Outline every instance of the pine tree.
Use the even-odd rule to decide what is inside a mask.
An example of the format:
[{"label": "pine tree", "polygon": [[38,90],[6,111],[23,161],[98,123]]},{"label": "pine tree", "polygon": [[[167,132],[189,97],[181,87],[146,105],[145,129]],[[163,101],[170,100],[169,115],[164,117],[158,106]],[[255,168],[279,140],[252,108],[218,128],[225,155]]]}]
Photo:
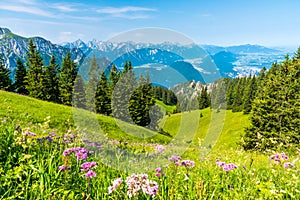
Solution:
[{"label": "pine tree", "polygon": [[151,123],[151,128],[157,127],[154,125],[158,122],[154,120],[159,120],[157,116],[153,117],[150,116],[150,112],[151,108],[155,105],[155,100],[152,91],[150,79],[149,75],[148,73],[145,80],[141,74],[140,77],[138,87],[134,92],[132,96],[131,97],[129,107],[131,117],[135,124],[145,127],[149,126]]},{"label": "pine tree", "polygon": [[95,111],[95,104],[96,92],[99,76],[99,70],[98,72],[99,66],[98,68],[96,57],[94,56],[91,61],[89,71],[89,78],[86,87],[86,108],[90,111]]},{"label": "pine tree", "polygon": [[27,89],[26,88],[26,76],[27,72],[25,67],[22,62],[20,58],[18,58],[17,61],[17,67],[15,77],[14,87],[16,92],[20,94],[24,94],[27,95],[28,93]]},{"label": "pine tree", "polygon": [[45,95],[44,91],[45,91],[44,79],[43,62],[42,58],[39,53],[36,49],[36,46],[34,45],[32,40],[30,40],[29,47],[29,53],[28,51],[27,58],[28,62],[26,64],[28,68],[26,79],[26,88],[28,91],[29,96],[40,99],[44,100],[45,99]]},{"label": "pine tree", "polygon": [[85,84],[83,79],[81,75],[78,75],[75,80],[74,84],[73,97],[73,103],[72,105],[77,108],[86,109],[86,103]]},{"label": "pine tree", "polygon": [[250,76],[250,80],[246,87],[244,94],[243,101],[243,113],[245,114],[249,114],[251,112],[252,108],[252,103],[255,97],[257,89],[256,77],[254,76],[251,78]]},{"label": "pine tree", "polygon": [[135,74],[132,67],[131,62],[127,61],[124,66],[124,69],[121,75],[117,84],[114,88],[114,90],[112,94],[112,112],[114,117],[122,120],[128,122],[132,122],[132,119],[130,118],[129,109],[128,109],[131,96],[134,92],[137,85],[137,80],[136,82]]},{"label": "pine tree", "polygon": [[116,66],[114,65],[112,65],[112,67],[110,71],[109,78],[108,82],[109,82],[110,87],[110,91],[113,91],[115,86],[119,80],[120,76],[120,73],[118,71]]},{"label": "pine tree", "polygon": [[0,90],[2,90],[11,91],[12,89],[12,82],[10,78],[10,73],[9,69],[6,68],[3,62],[3,59],[1,53],[0,56]]},{"label": "pine tree", "polygon": [[199,109],[203,109],[206,108],[210,106],[210,99],[209,95],[207,91],[207,86],[203,87],[202,86],[201,92],[198,98],[199,104]]},{"label": "pine tree", "polygon": [[250,127],[246,129],[246,133],[244,137],[244,149],[255,149],[263,151],[269,149],[275,149],[280,151],[284,148],[292,149],[299,144],[300,140],[299,132],[300,132],[300,83],[300,60],[296,57],[291,60],[287,57],[285,61],[281,64],[275,63],[266,74],[262,84],[260,84],[254,101],[253,102],[253,106],[250,118],[251,123]]},{"label": "pine tree", "polygon": [[45,66],[45,71],[44,84],[46,85],[45,92],[45,100],[57,103],[61,102],[60,101],[59,96],[60,98],[59,87],[59,74],[58,63],[57,65],[54,56],[52,56],[50,61],[50,65],[46,67]]},{"label": "pine tree", "polygon": [[109,88],[106,76],[104,72],[102,72],[100,79],[97,86],[95,104],[97,114],[98,113],[106,115],[110,115],[112,111],[111,110],[111,100],[109,94]]},{"label": "pine tree", "polygon": [[66,56],[64,58],[62,64],[60,75],[59,87],[60,97],[60,101],[65,105],[71,105],[72,101],[72,94],[74,86],[74,83],[78,72],[78,68],[74,61],[71,58],[70,52],[68,52]]},{"label": "pine tree", "polygon": [[226,79],[218,79],[220,80],[216,81],[212,88],[211,95],[211,107],[214,109],[222,109],[226,108]]},{"label": "pine tree", "polygon": [[238,82],[235,88],[235,94],[232,106],[232,111],[234,112],[238,112],[242,111],[243,107],[243,100],[244,84],[246,79],[244,78],[240,78],[239,77]]}]

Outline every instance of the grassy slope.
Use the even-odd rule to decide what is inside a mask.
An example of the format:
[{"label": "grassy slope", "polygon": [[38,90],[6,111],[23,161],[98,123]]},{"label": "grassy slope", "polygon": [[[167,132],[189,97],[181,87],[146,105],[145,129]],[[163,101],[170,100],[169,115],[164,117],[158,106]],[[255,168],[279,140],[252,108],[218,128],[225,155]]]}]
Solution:
[{"label": "grassy slope", "polygon": [[170,113],[170,114],[174,113],[175,109],[176,111],[176,106],[167,105],[162,102],[163,101],[156,100],[156,105],[160,106],[161,108],[164,113]]},{"label": "grassy slope", "polygon": [[[74,110],[70,107],[42,101],[31,98],[25,97],[11,93],[0,91],[0,117],[10,116],[26,123],[32,122],[34,124],[43,123],[46,117],[51,116],[50,128],[56,128],[60,131],[66,131],[69,127],[74,125],[74,119],[80,118],[76,121],[76,126],[87,127],[91,128],[96,132],[103,132],[113,139],[119,139],[138,140],[142,141],[144,137],[149,141],[160,142],[166,142],[172,140],[168,137],[157,134],[144,128],[125,123],[106,116],[92,114],[86,111],[80,110]],[[244,129],[249,123],[248,116],[241,113],[233,113],[229,111],[222,113],[211,112],[209,108],[199,111],[195,111],[188,113],[180,113],[168,116],[163,120],[163,129],[175,137],[175,141],[188,142],[192,141],[194,145],[199,145],[199,139],[203,140],[206,136],[218,132],[223,128],[220,135],[213,136],[217,140],[214,150],[220,149],[237,148],[237,144],[240,140],[240,135],[243,134]],[[224,127],[222,121],[225,113],[226,114]],[[207,141],[212,141],[214,139],[208,138]],[[168,106],[167,110],[174,109]],[[204,116],[200,119],[200,113]]]},{"label": "grassy slope", "polygon": [[[208,134],[213,134],[217,132],[221,131],[219,136],[215,134],[214,138],[217,139],[216,144],[214,149],[234,148],[234,149],[238,148],[237,142],[240,142],[241,136],[244,132],[244,128],[249,125],[248,115],[244,115],[241,113],[234,113],[231,111],[226,111],[225,114],[223,110],[220,114],[213,111],[211,113],[210,109],[203,109],[205,110],[190,112],[192,113],[186,113],[184,118],[186,118],[185,121],[187,129],[192,129],[192,125],[193,126],[197,125],[194,120],[195,116],[202,113],[203,117],[199,117],[200,121],[196,133],[194,132],[195,138],[194,136],[193,142],[195,145],[199,144],[199,139],[202,139],[202,143],[205,137],[208,141],[213,139],[208,138]],[[178,133],[180,125],[183,125],[183,114],[175,114],[165,120],[164,126],[164,130],[169,132],[172,135],[176,135]],[[223,122],[224,118],[225,120],[224,124]]]},{"label": "grassy slope", "polygon": [[107,116],[99,115],[82,110],[74,109],[70,107],[56,104],[42,101],[26,97],[11,93],[0,91],[0,118],[7,117],[11,117],[18,120],[25,125],[25,124],[30,123],[36,124],[45,122],[45,117],[51,116],[50,127],[58,129],[58,131],[63,132],[69,129],[70,126],[74,126],[74,118],[77,126],[83,128],[87,128],[91,131],[99,133],[104,132],[109,138],[142,141],[145,137],[147,141],[160,142],[165,142],[171,139],[170,138],[156,133],[144,128],[119,121]]}]

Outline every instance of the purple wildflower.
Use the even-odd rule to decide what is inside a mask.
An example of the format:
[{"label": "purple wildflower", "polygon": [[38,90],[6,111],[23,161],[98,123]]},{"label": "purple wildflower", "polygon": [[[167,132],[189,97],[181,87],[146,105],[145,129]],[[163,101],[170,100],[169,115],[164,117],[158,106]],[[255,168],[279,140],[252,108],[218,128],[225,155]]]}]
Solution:
[{"label": "purple wildflower", "polygon": [[195,166],[195,162],[190,160],[184,160],[181,162],[181,166],[185,166],[187,168],[193,168]]},{"label": "purple wildflower", "polygon": [[288,162],[286,163],[284,163],[284,168],[294,168],[295,167],[294,163]]},{"label": "purple wildflower", "polygon": [[216,163],[219,167],[222,167],[224,171],[230,171],[235,169],[238,167],[236,165],[231,163],[232,164],[227,164],[224,162],[222,162],[218,159],[217,158]]},{"label": "purple wildflower", "polygon": [[169,161],[170,161],[175,163],[180,162],[181,158],[180,156],[175,156],[175,155],[171,157],[170,156]]},{"label": "purple wildflower", "polygon": [[281,158],[284,160],[288,160],[289,158],[285,153],[281,153]]},{"label": "purple wildflower", "polygon": [[91,178],[96,177],[96,173],[92,170],[89,170],[85,175],[86,178]]},{"label": "purple wildflower", "polygon": [[164,151],[165,149],[166,148],[162,145],[158,145],[154,147],[154,149],[156,153],[160,153]]},{"label": "purple wildflower", "polygon": [[162,168],[159,167],[154,170],[158,173],[155,174],[156,177],[165,176],[165,173],[164,173]]},{"label": "purple wildflower", "polygon": [[98,165],[97,164],[96,162],[86,162],[82,164],[81,167],[81,171],[88,171],[94,167]]},{"label": "purple wildflower", "polygon": [[158,173],[161,173],[162,172],[162,168],[158,167],[158,169],[157,167],[155,171]]},{"label": "purple wildflower", "polygon": [[64,171],[70,169],[70,167],[65,165],[60,166],[58,167],[58,171]]},{"label": "purple wildflower", "polygon": [[285,160],[287,160],[290,158],[284,153],[280,153],[282,154],[278,154],[272,155],[269,157],[270,161],[276,163],[274,164],[278,164]]},{"label": "purple wildflower", "polygon": [[28,131],[24,134],[26,135],[31,136],[37,136],[35,133]]},{"label": "purple wildflower", "polygon": [[230,171],[237,168],[237,166],[233,164],[225,164],[225,166],[223,168],[224,171]]},{"label": "purple wildflower", "polygon": [[73,148],[75,147],[71,148],[69,148],[65,150],[64,149],[63,156],[67,156],[71,154],[71,153],[75,153],[75,155],[77,158],[77,160],[86,160],[88,155],[88,150],[86,148],[78,147]]},{"label": "purple wildflower", "polygon": [[225,162],[221,162],[218,158],[216,161],[216,164],[220,167],[224,167],[226,163]]}]

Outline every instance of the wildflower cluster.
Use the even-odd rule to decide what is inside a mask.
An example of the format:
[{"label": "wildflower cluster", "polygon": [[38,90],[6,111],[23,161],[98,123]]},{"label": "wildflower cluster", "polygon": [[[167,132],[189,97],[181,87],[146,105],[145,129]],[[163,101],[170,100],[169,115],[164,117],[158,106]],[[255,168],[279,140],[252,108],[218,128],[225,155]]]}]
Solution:
[{"label": "wildflower cluster", "polygon": [[166,148],[162,145],[158,145],[154,147],[155,152],[158,154],[164,151],[165,149]]},{"label": "wildflower cluster", "polygon": [[38,136],[34,133],[29,131],[26,131],[25,134],[27,136],[35,136],[33,137]]},{"label": "wildflower cluster", "polygon": [[195,162],[190,160],[184,160],[181,162],[181,166],[186,166],[184,167],[191,169],[189,168],[193,168],[195,166]]},{"label": "wildflower cluster", "polygon": [[42,145],[45,141],[51,142],[56,138],[60,138],[58,137],[57,136],[54,132],[49,133],[47,136],[44,136],[40,138],[36,138],[37,142]]},{"label": "wildflower cluster", "polygon": [[[128,197],[130,198],[139,194],[139,192],[143,192],[145,194],[149,195],[154,198],[155,197],[157,192],[158,192],[158,186],[157,182],[153,181],[148,179],[148,175],[147,174],[143,174],[135,175],[137,174],[133,174],[126,178],[127,192]],[[123,182],[124,181],[120,178],[114,180],[112,186],[108,187],[108,192],[111,193],[117,189]]]},{"label": "wildflower cluster", "polygon": [[64,149],[63,156],[65,156],[65,157],[70,155],[71,153],[75,153],[75,155],[77,158],[77,160],[86,160],[88,155],[88,150],[86,148],[78,147],[72,147],[74,148],[69,148],[65,150]]},{"label": "wildflower cluster", "polygon": [[169,161],[173,162],[176,166],[178,166],[180,162],[181,158],[180,156],[173,156],[169,158]]},{"label": "wildflower cluster", "polygon": [[96,173],[91,169],[97,166],[97,163],[95,162],[86,162],[81,165],[81,170],[82,172],[86,172],[87,170],[87,173],[85,175],[86,178],[91,178],[96,177]]},{"label": "wildflower cluster", "polygon": [[222,167],[224,171],[230,171],[235,169],[238,168],[235,164],[229,163],[231,164],[226,164],[225,162],[221,162],[218,158],[216,161],[216,164],[220,167]]},{"label": "wildflower cluster", "polygon": [[269,157],[269,158],[271,162],[272,163],[276,164],[280,164],[282,161],[287,160],[290,158],[284,153],[280,153],[282,154],[275,154]]},{"label": "wildflower cluster", "polygon": [[292,162],[288,162],[282,163],[285,161],[289,160],[289,157],[284,153],[280,153],[282,154],[275,154],[270,156],[269,159],[271,163],[271,164],[275,164],[277,165],[283,163],[283,167],[287,169],[290,168],[294,168],[296,167],[295,164],[299,159],[299,158],[296,159]]},{"label": "wildflower cluster", "polygon": [[[76,158],[77,156],[77,161],[84,160],[86,160],[88,156],[88,151],[86,148],[78,147],[73,147],[71,148],[65,149],[63,153],[63,156],[66,157],[72,154],[73,153],[75,153]],[[96,177],[96,173],[91,169],[97,166],[97,163],[95,162],[86,162],[81,165],[81,172],[86,172],[85,177],[87,178],[91,178]],[[70,169],[70,167],[66,165],[63,165],[58,167],[58,171],[64,171]]]},{"label": "wildflower cluster", "polygon": [[155,172],[156,170],[156,177],[165,176],[166,175],[163,170],[163,169],[159,167],[157,168],[156,168]]}]

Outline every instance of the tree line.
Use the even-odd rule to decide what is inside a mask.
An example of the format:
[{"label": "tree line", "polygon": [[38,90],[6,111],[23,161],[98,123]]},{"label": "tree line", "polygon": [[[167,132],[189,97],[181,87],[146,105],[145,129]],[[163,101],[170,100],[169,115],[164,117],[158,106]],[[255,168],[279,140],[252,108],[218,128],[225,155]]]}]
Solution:
[{"label": "tree line", "polygon": [[27,61],[24,65],[20,59],[17,60],[17,68],[15,76],[15,83],[11,82],[9,69],[5,68],[1,58],[0,77],[0,89],[15,92],[35,98],[65,105],[73,106],[120,119],[129,122],[152,129],[156,129],[158,120],[163,117],[159,107],[155,105],[156,99],[161,100],[167,104],[176,104],[176,98],[174,94],[167,89],[162,87],[152,86],[149,75],[144,76],[140,75],[139,79],[137,79],[130,61],[126,61],[124,69],[121,73],[113,63],[109,72],[101,71],[95,56],[91,60],[88,73],[89,77],[86,83],[80,74],[78,74],[79,68],[77,64],[71,58],[70,52],[64,57],[60,67],[56,62],[55,58],[53,55],[48,66],[44,66],[42,58],[32,40],[29,43],[29,49],[27,55]]}]

